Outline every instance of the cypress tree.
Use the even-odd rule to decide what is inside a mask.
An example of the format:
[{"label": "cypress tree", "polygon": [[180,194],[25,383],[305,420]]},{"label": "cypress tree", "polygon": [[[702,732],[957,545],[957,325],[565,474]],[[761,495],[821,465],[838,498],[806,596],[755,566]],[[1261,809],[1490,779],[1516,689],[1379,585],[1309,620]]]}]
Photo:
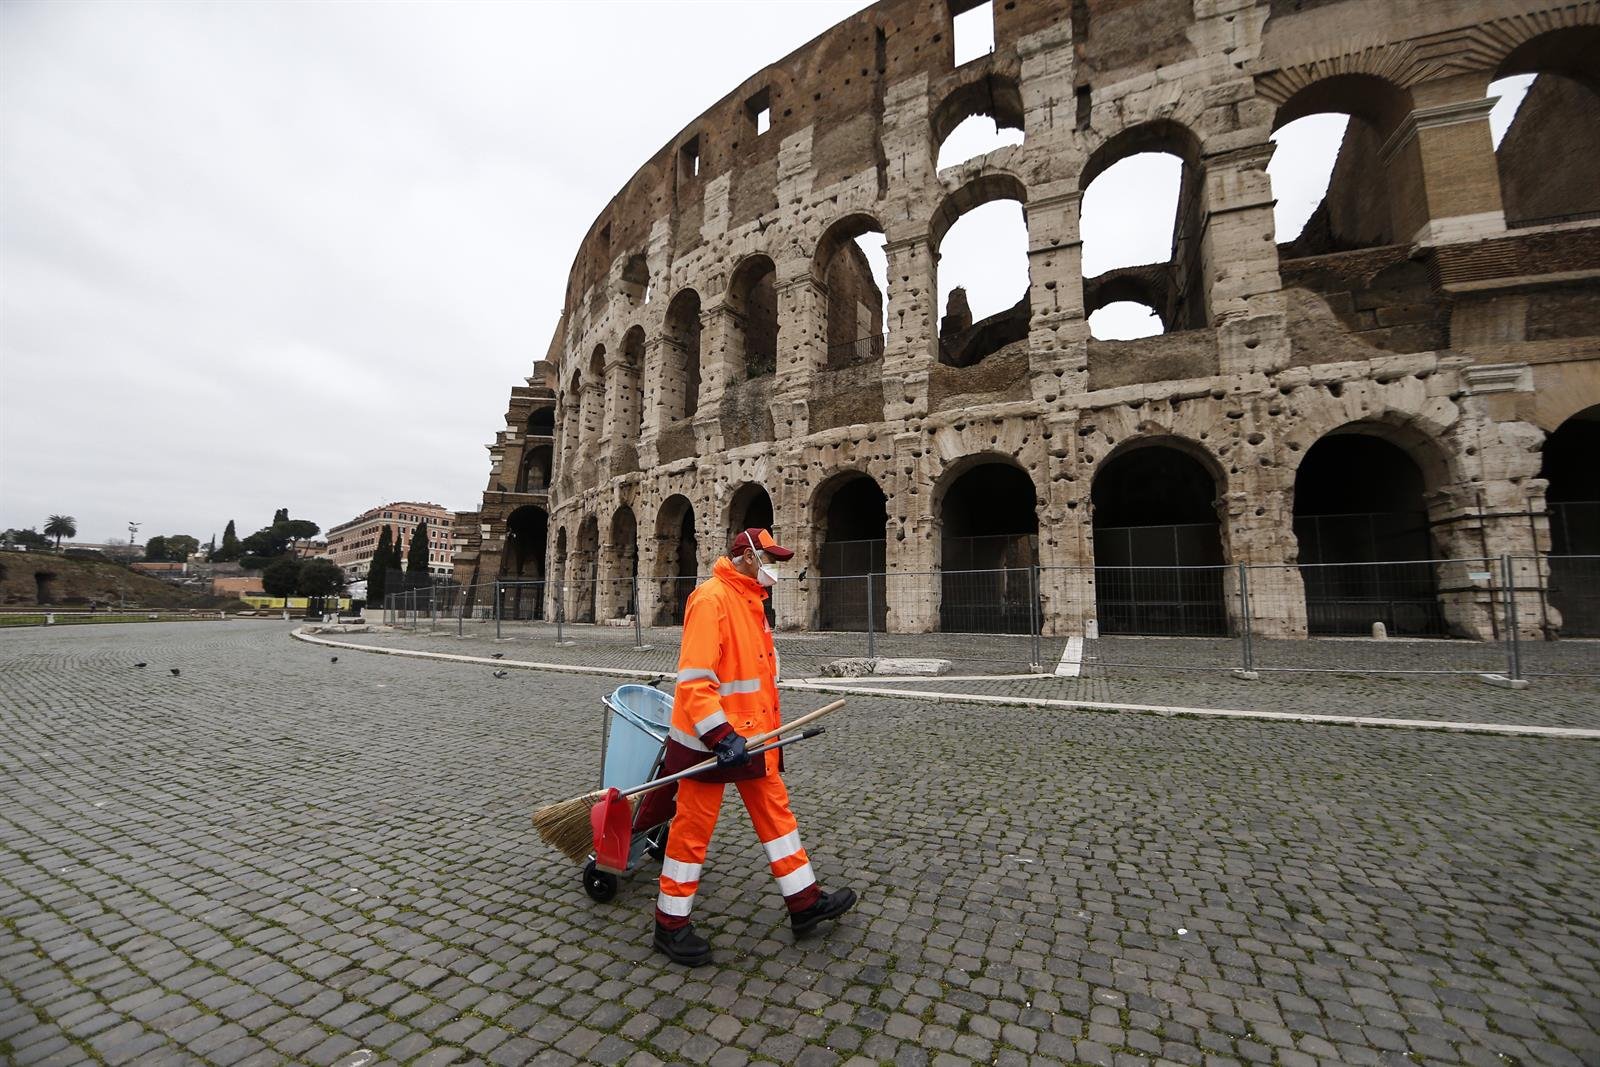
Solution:
[{"label": "cypress tree", "polygon": [[414,576],[426,577],[429,573],[429,557],[427,525],[425,521],[419,521],[412,537],[406,559],[406,572],[408,579]]},{"label": "cypress tree", "polygon": [[378,543],[371,558],[367,578],[367,604],[381,606],[385,603],[387,579],[392,550],[391,531],[389,525],[384,525]]},{"label": "cypress tree", "polygon": [[238,559],[241,553],[239,539],[237,535],[234,520],[230,519],[225,528],[220,546],[211,558],[217,561],[233,561]]}]

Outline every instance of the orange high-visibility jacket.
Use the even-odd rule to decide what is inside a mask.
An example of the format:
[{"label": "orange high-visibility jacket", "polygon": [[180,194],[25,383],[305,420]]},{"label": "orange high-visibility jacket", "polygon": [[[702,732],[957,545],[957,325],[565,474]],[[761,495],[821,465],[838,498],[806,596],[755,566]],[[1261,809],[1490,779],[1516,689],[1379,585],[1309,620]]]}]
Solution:
[{"label": "orange high-visibility jacket", "polygon": [[[712,578],[694,590],[687,601],[671,725],[663,771],[668,774],[708,759],[716,743],[731,730],[747,737],[776,729],[781,724],[775,647],[762,605],[768,593],[758,582],[739,573],[725,556],[714,564]],[[702,780],[726,782],[756,778],[782,767],[779,752],[754,759],[742,767],[698,774]]]}]

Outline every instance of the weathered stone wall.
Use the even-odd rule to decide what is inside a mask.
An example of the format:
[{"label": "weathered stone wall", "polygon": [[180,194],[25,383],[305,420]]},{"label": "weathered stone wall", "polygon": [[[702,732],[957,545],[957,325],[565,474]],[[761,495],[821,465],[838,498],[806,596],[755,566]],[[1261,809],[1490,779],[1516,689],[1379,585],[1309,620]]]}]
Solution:
[{"label": "weathered stone wall", "polygon": [[1600,96],[1576,81],[1557,75],[1544,75],[1534,80],[1496,154],[1507,219],[1511,225],[1574,214],[1600,212],[1600,175],[1595,168],[1600,156]]},{"label": "weathered stone wall", "polygon": [[[701,565],[722,546],[735,493],[753,483],[771,496],[775,529],[813,554],[824,538],[818,503],[847,472],[872,477],[888,501],[886,560],[891,573],[938,569],[945,490],[983,462],[1018,467],[1033,484],[1047,629],[1078,633],[1095,612],[1092,486],[1104,464],[1130,448],[1163,445],[1191,454],[1213,475],[1224,556],[1230,562],[1294,563],[1293,498],[1298,462],[1323,435],[1356,430],[1394,442],[1424,471],[1428,515],[1441,551],[1464,557],[1544,546],[1539,450],[1550,417],[1600,401],[1600,394],[1544,404],[1536,382],[1593,390],[1600,378],[1579,371],[1600,356],[1592,310],[1600,253],[1592,223],[1507,230],[1487,121],[1489,80],[1540,63],[1543,43],[1600,21],[1595,0],[1364,3],[1359,0],[1060,0],[994,5],[996,51],[955,68],[947,0],[882,0],[745,81],[660,148],[598,217],[574,259],[563,318],[532,397],[517,396],[496,445],[490,490],[521,457],[518,423],[532,404],[556,405],[556,493],[549,499],[551,571],[617,574],[621,549],[607,532],[620,508],[637,517],[639,568],[646,579],[676,567],[676,496],[692,505]],[[1172,334],[1139,342],[1090,342],[1081,272],[1080,201],[1089,179],[1138,151],[1173,151],[1185,164],[1172,263],[1155,265]],[[1021,200],[1028,230],[1029,284],[1017,338],[961,368],[940,362],[939,242],[962,213],[995,199]],[[1272,228],[1271,131],[1298,116],[1331,109],[1355,113],[1318,238],[1280,250]],[[861,324],[829,309],[874,307],[863,272],[849,239],[871,230],[884,233],[889,285],[886,342],[868,363],[842,369],[829,350]],[[778,329],[775,372],[751,380],[734,278],[753,256],[772,260]],[[940,137],[975,112],[1024,129],[1025,142],[937,171]],[[1260,591],[1269,632],[1306,632],[1296,571],[1286,567],[1281,588]],[[1489,604],[1457,574],[1445,584],[1457,631],[1487,630]],[[484,504],[476,573],[491,578],[503,551],[505,501]],[[910,632],[939,625],[935,602],[891,602],[888,624]],[[667,309],[690,294],[699,301],[699,337],[667,325]],[[597,522],[599,566],[573,546]],[[802,625],[811,614],[803,596],[779,624]],[[619,357],[634,330],[644,336],[639,362]],[[641,256],[655,298],[636,299]],[[679,418],[692,369],[697,407]],[[759,108],[770,107],[771,130],[756,134]],[[592,367],[604,349],[603,397]]]}]

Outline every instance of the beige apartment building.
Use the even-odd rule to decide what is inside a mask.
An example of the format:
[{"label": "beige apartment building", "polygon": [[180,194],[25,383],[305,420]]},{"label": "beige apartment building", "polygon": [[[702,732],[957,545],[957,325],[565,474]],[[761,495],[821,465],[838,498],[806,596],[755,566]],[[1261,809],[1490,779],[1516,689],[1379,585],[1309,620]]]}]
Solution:
[{"label": "beige apartment building", "polygon": [[384,526],[390,527],[403,554],[410,544],[417,526],[424,522],[428,525],[430,574],[446,578],[451,574],[453,556],[460,546],[460,539],[455,531],[455,514],[438,504],[400,501],[373,508],[346,522],[333,527],[327,533],[327,545],[324,555],[339,566],[349,581],[365,579]]}]

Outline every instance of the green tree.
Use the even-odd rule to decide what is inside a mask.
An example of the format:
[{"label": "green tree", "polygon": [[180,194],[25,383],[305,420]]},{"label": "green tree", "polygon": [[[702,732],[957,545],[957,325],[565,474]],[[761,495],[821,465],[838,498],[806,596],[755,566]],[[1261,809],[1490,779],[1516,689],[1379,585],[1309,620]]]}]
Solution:
[{"label": "green tree", "polygon": [[168,553],[167,540],[164,536],[158,535],[149,538],[146,544],[144,557],[145,561],[164,562],[169,558]]},{"label": "green tree", "polygon": [[293,595],[297,586],[302,563],[298,558],[285,555],[270,561],[263,570],[262,577],[263,588],[270,597],[287,597]]},{"label": "green tree", "polygon": [[289,521],[288,508],[280,508],[275,512],[273,520],[274,525],[280,523]]},{"label": "green tree", "polygon": [[76,521],[74,517],[67,515],[50,515],[43,531],[45,535],[52,536],[56,539],[56,546],[59,550],[62,537],[75,538],[77,533]]},{"label": "green tree", "polygon": [[343,591],[345,584],[343,572],[333,561],[323,558],[305,560],[300,567],[297,580],[297,589],[300,595],[320,597],[333,595]]},{"label": "green tree", "polygon": [[0,537],[12,543],[31,549],[41,549],[50,547],[50,539],[31,527],[24,529],[8,529]]},{"label": "green tree", "polygon": [[215,562],[225,562],[238,560],[242,552],[237,534],[234,520],[230,519],[224,530],[221,543],[211,557]]},{"label": "green tree", "polygon": [[393,549],[390,525],[384,524],[378,542],[370,562],[367,578],[367,603],[380,606],[384,604],[386,597],[387,573],[390,568]]},{"label": "green tree", "polygon": [[184,562],[200,548],[198,539],[190,535],[166,535],[166,540],[168,559],[174,562]]},{"label": "green tree", "polygon": [[411,539],[407,554],[405,571],[408,581],[417,578],[425,578],[429,573],[429,536],[426,521],[419,521]]}]

